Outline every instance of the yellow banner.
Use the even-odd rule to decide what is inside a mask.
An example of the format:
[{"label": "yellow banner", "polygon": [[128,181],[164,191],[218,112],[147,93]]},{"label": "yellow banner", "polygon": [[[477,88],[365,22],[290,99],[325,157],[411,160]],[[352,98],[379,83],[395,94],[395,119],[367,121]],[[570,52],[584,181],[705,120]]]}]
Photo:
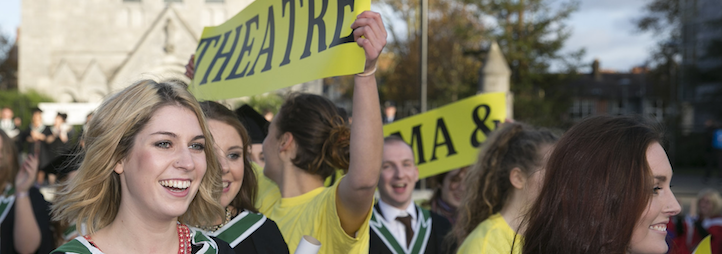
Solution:
[{"label": "yellow banner", "polygon": [[363,72],[365,57],[363,49],[354,42],[351,25],[359,13],[370,9],[370,0],[310,0],[306,1],[284,0],[257,0],[220,26],[204,28],[195,56],[195,75],[189,90],[200,100],[215,100],[254,95],[325,77],[353,74]]},{"label": "yellow banner", "polygon": [[711,245],[711,235],[709,235],[703,239],[698,245],[694,251],[693,254],[712,254]]},{"label": "yellow banner", "polygon": [[384,126],[384,136],[395,134],[400,135],[413,149],[419,171],[420,178],[436,175],[453,169],[470,165],[475,162],[480,146],[486,139],[490,132],[506,119],[507,115],[506,108],[506,93],[487,93],[468,98],[422,114],[410,117]]}]

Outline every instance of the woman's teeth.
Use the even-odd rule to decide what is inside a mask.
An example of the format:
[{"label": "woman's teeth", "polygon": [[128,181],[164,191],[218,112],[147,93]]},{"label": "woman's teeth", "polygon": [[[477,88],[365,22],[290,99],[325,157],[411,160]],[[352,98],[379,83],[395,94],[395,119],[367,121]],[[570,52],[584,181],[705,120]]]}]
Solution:
[{"label": "woman's teeth", "polygon": [[224,180],[223,185],[223,187],[224,189],[229,187],[230,183],[231,182],[225,182]]},{"label": "woman's teeth", "polygon": [[649,227],[650,229],[662,232],[666,232],[666,230],[667,226],[663,224],[656,224],[658,225],[653,225]]},{"label": "woman's teeth", "polygon": [[182,191],[190,187],[191,180],[163,180],[158,182],[163,186],[167,188],[171,188],[172,191]]}]

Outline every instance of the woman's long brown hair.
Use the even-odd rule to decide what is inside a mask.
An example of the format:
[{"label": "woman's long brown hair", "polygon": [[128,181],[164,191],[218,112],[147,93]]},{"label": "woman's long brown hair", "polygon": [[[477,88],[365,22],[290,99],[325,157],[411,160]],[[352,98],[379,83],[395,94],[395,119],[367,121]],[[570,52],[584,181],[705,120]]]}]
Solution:
[{"label": "woman's long brown hair", "polygon": [[0,194],[4,191],[7,185],[13,185],[17,174],[19,170],[20,166],[18,159],[18,153],[16,149],[15,144],[4,131],[0,130],[0,142],[2,142],[2,148],[0,148]]},{"label": "woman's long brown hair", "polygon": [[289,95],[276,116],[279,136],[285,133],[290,133],[298,145],[296,157],[292,159],[293,164],[311,174],[318,175],[321,179],[325,179],[335,173],[337,168],[347,172],[349,167],[350,153],[350,127],[341,115],[337,107],[328,99],[318,95],[300,93]]},{"label": "woman's long brown hair", "polygon": [[[250,150],[251,140],[246,129],[237,117],[232,111],[221,104],[211,101],[205,101],[199,103],[208,121],[213,120],[219,121],[229,125],[235,129],[243,142],[242,149],[242,157],[244,168],[244,176],[242,182],[241,188],[229,205],[239,210],[246,210],[257,213],[259,212],[255,206],[256,195],[258,188],[257,179],[252,167],[250,159]],[[213,137],[216,138],[224,138],[222,137]]]},{"label": "woman's long brown hair", "polygon": [[646,152],[649,145],[662,140],[661,133],[640,118],[624,117],[597,116],[585,120],[570,129],[559,141],[549,159],[546,169],[546,176],[540,195],[528,214],[524,223],[528,225],[526,230],[523,249],[523,254],[540,253],[582,253],[591,254],[626,253],[636,223],[649,203],[653,190],[653,178],[646,159]]}]

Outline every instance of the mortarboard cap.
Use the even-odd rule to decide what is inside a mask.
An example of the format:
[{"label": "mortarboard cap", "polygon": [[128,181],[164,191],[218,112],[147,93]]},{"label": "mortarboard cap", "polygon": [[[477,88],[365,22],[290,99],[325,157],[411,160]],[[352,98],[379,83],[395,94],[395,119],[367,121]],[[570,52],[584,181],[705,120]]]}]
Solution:
[{"label": "mortarboard cap", "polygon": [[251,138],[253,144],[258,144],[262,143],[266,136],[268,132],[268,127],[269,123],[261,114],[256,111],[250,106],[246,104],[242,106],[235,110],[235,113],[248,132]]}]

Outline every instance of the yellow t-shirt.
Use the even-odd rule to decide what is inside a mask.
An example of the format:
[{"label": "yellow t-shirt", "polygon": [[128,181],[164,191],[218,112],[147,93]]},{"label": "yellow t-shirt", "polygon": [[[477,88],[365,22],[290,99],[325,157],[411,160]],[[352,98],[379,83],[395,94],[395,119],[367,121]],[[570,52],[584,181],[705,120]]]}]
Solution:
[{"label": "yellow t-shirt", "polygon": [[322,245],[319,254],[353,253],[367,253],[370,239],[369,229],[369,223],[372,207],[370,207],[365,222],[356,233],[356,237],[348,236],[341,226],[336,207],[336,195],[340,178],[332,187],[321,187],[296,197],[288,198],[281,198],[278,186],[260,172],[259,177],[259,195],[256,202],[260,212],[276,222],[288,246],[290,253],[294,253],[303,235],[309,235],[319,240]]},{"label": "yellow t-shirt", "polygon": [[[252,162],[253,168],[257,179],[258,185],[258,189],[256,194],[255,207],[263,214],[270,218],[270,216],[263,211],[269,211],[274,204],[276,202],[281,199],[281,195],[280,190],[276,184],[270,178],[266,177],[263,173],[263,168],[256,164]],[[271,219],[275,221],[272,217]]]},{"label": "yellow t-shirt", "polygon": [[[512,243],[516,234],[499,213],[496,213],[485,220],[476,227],[463,242],[458,251],[457,254],[476,253],[505,254],[511,253]],[[520,254],[522,249],[521,236],[517,234],[513,254]]]}]

